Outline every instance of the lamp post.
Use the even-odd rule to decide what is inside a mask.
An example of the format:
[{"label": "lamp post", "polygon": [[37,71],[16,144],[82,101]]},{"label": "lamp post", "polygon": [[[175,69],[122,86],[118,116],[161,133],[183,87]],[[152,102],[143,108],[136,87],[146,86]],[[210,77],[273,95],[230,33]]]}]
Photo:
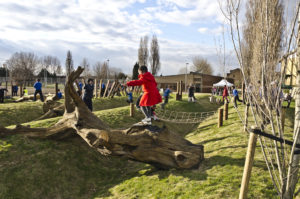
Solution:
[{"label": "lamp post", "polygon": [[187,92],[187,68],[189,63],[187,61],[186,63],[186,67],[185,80],[185,92]]}]

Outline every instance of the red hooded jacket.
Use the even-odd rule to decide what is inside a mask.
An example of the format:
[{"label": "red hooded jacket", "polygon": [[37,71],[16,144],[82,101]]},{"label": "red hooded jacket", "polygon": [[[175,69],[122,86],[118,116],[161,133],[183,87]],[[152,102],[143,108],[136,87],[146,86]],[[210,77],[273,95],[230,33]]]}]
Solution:
[{"label": "red hooded jacket", "polygon": [[140,102],[140,106],[152,106],[161,102],[162,102],[162,98],[157,88],[157,84],[154,77],[150,72],[146,72],[146,73],[139,75],[139,80],[135,80],[128,82],[127,83],[128,86],[137,86],[142,85],[142,88],[144,93],[142,97]]},{"label": "red hooded jacket", "polygon": [[227,87],[224,87],[223,93],[223,97],[227,97],[228,95],[228,91]]}]

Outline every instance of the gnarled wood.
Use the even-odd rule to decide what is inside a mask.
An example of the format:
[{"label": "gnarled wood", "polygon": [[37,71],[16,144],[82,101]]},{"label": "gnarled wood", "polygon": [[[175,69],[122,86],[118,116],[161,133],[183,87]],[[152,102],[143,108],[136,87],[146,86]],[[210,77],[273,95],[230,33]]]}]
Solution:
[{"label": "gnarled wood", "polygon": [[78,95],[73,87],[73,83],[79,76],[82,72],[84,68],[78,67],[78,69],[70,74],[65,89],[65,112],[63,118],[56,124],[52,127],[48,128],[31,128],[23,126],[18,126],[14,129],[0,128],[0,136],[4,136],[18,134],[22,134],[29,137],[61,139],[65,138],[75,133],[82,137],[90,146],[94,148],[102,154],[107,155],[111,155],[124,156],[131,159],[151,164],[161,168],[173,168],[188,169],[197,167],[204,158],[204,150],[202,145],[195,145],[165,128],[161,128],[154,126],[133,126],[126,130],[112,130],[102,121],[90,111]]}]

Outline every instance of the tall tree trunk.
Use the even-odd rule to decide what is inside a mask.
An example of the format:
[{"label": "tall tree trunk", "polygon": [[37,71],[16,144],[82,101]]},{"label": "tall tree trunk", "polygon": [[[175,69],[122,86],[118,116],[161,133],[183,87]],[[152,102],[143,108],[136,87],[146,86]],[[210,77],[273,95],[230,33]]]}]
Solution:
[{"label": "tall tree trunk", "polygon": [[[297,72],[296,87],[293,89],[297,89],[295,91],[295,111],[294,132],[294,141],[295,139],[297,144],[300,144],[300,138],[299,134],[300,126],[300,86],[299,88],[300,82],[300,15],[298,11],[298,21],[297,52],[298,63]],[[288,199],[293,197],[298,179],[299,164],[300,158],[300,154],[293,154],[294,150],[295,150],[295,146],[293,146],[292,151],[291,160],[289,166],[287,183],[286,188],[286,190],[283,198]]]}]

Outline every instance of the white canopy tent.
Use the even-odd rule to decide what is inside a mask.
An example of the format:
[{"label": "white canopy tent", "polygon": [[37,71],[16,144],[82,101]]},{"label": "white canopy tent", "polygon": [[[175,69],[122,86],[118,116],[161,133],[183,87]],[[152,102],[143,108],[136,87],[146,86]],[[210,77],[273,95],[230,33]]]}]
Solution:
[{"label": "white canopy tent", "polygon": [[225,79],[223,79],[219,82],[212,85],[215,87],[224,87],[226,85],[228,87],[230,87],[235,86],[233,84],[229,82]]}]

